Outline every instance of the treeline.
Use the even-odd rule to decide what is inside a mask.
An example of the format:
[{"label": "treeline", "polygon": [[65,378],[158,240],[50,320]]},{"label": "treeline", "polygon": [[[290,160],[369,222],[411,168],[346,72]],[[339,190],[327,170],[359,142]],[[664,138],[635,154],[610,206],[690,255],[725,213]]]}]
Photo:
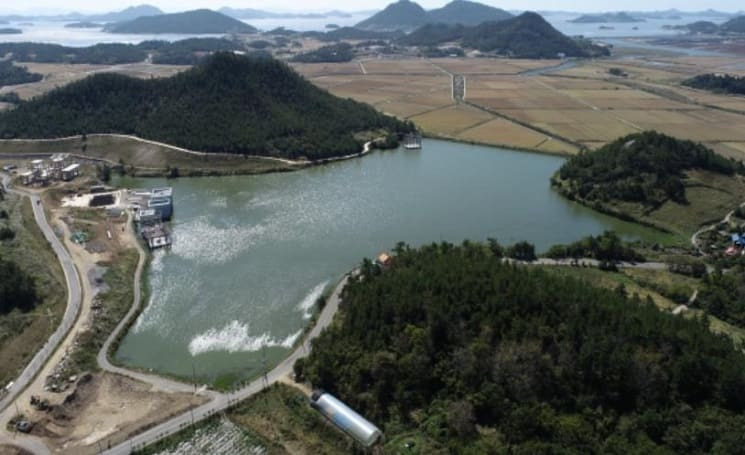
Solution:
[{"label": "treeline", "polygon": [[592,258],[601,261],[608,261],[615,262],[619,261],[640,262],[644,262],[645,258],[633,248],[626,245],[620,237],[614,231],[607,231],[598,236],[589,236],[568,245],[556,245],[550,248],[544,256],[555,259],[572,258],[576,259],[585,258]]},{"label": "treeline", "polygon": [[294,62],[311,63],[338,63],[351,61],[355,56],[352,45],[348,43],[341,43],[337,44],[325,46],[315,50],[299,54],[292,59]]},{"label": "treeline", "polygon": [[5,314],[16,309],[23,311],[29,311],[36,305],[38,298],[34,280],[31,276],[27,274],[14,262],[0,258],[0,314]]},{"label": "treeline", "polygon": [[143,62],[153,53],[153,63],[187,65],[197,63],[205,54],[220,51],[229,51],[242,50],[243,46],[230,40],[219,38],[192,38],[174,42],[160,41],[145,41],[139,44],[107,43],[98,44],[87,47],[69,47],[56,44],[23,42],[19,43],[0,43],[0,55],[10,55],[10,60],[21,62],[54,63],[87,64],[119,64]]},{"label": "treeline", "polygon": [[723,320],[740,327],[745,327],[745,267],[737,266],[725,274],[719,271],[709,275],[703,279],[704,286],[700,291],[694,305]]},{"label": "treeline", "polygon": [[709,74],[702,74],[686,80],[682,82],[683,85],[698,89],[708,90],[717,93],[745,95],[745,77],[729,75]]},{"label": "treeline", "polygon": [[383,428],[389,441],[404,434],[451,453],[738,453],[744,447],[745,359],[728,338],[711,333],[704,318],[688,319],[660,312],[653,303],[539,270],[507,265],[479,244],[452,245],[444,243],[415,250],[399,246],[389,270],[381,271],[367,260],[345,288],[338,321],[315,340],[309,357],[294,364],[297,376],[331,392]]},{"label": "treeline", "polygon": [[297,158],[319,159],[357,153],[362,150],[362,141],[355,137],[355,133],[381,130],[381,135],[406,133],[414,130],[414,125],[382,114],[365,104],[335,97],[305,80],[285,64],[270,58],[257,58],[240,56],[229,53],[217,53],[201,65],[171,77],[145,80],[114,74],[98,74],[49,92],[0,115],[0,138],[51,138],[92,133],[113,133],[130,134],[190,149],[201,151]]},{"label": "treeline", "polygon": [[43,79],[43,75],[29,72],[27,67],[19,66],[14,65],[12,61],[0,61],[0,87],[5,86],[37,82]]},{"label": "treeline", "polygon": [[700,143],[678,139],[651,131],[626,136],[606,145],[594,152],[584,152],[570,158],[559,170],[553,182],[566,197],[592,201],[606,202],[616,200],[639,203],[656,208],[669,200],[683,204],[687,203],[684,171],[698,169],[729,175],[745,172],[743,164],[717,154]]}]

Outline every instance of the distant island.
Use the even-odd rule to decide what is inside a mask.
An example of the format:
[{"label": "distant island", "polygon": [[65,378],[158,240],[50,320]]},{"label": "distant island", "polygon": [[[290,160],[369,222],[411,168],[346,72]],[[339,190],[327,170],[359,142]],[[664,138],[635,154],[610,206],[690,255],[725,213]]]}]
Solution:
[{"label": "distant island", "polygon": [[726,33],[745,34],[745,15],[736,17],[726,22],[720,26],[720,30]]},{"label": "distant island", "polygon": [[399,0],[398,2],[390,4],[383,10],[356,25],[359,29],[382,31],[392,31],[397,30],[410,31],[427,24],[443,23],[453,25],[457,24],[474,26],[487,21],[499,21],[511,18],[513,15],[501,9],[466,0],[454,0],[441,8],[427,11],[418,4],[409,0]]},{"label": "distant island", "polygon": [[620,12],[616,13],[590,14],[583,15],[577,18],[567,21],[573,23],[634,23],[645,22],[645,20],[640,18],[634,17],[624,12]]},{"label": "distant island", "polygon": [[34,20],[70,22],[117,22],[131,20],[139,17],[163,14],[161,10],[151,5],[140,5],[127,8],[123,10],[108,13],[87,15],[79,13],[73,13],[58,15],[12,15],[0,16],[0,20],[20,22]]},{"label": "distant island", "polygon": [[465,47],[475,49],[481,52],[518,58],[557,58],[557,56],[576,57],[604,56],[609,55],[608,49],[593,45],[589,41],[570,38],[555,29],[541,16],[536,13],[528,12],[516,17],[498,22],[486,22],[473,27],[468,27],[460,25],[430,24],[424,26],[399,40],[400,44],[412,46],[429,46],[458,41]]},{"label": "distant island", "polygon": [[239,19],[311,19],[336,18],[349,18],[352,14],[336,10],[330,11],[323,13],[296,13],[292,12],[284,13],[278,13],[250,8],[242,9],[224,7],[218,10],[224,14]]},{"label": "distant island", "polygon": [[111,133],[132,134],[145,138],[199,151],[316,160],[359,153],[363,150],[364,132],[368,138],[387,137],[395,144],[397,135],[413,131],[414,126],[378,112],[368,105],[347,99],[338,98],[308,82],[285,64],[271,58],[254,58],[219,52],[200,65],[169,78],[144,80],[116,74],[97,74],[49,92],[0,115],[0,138],[55,138],[88,133]]},{"label": "distant island", "polygon": [[93,22],[89,22],[85,21],[87,22],[77,22],[66,24],[65,23],[65,28],[74,28],[85,29],[102,28],[103,24]]},{"label": "distant island", "polygon": [[684,25],[670,26],[666,26],[662,28],[685,31],[694,34],[732,34],[736,35],[745,34],[745,16],[738,16],[720,25],[707,21],[699,21]]},{"label": "distant island", "polygon": [[218,34],[241,33],[256,33],[257,29],[238,20],[208,9],[201,9],[187,12],[141,17],[128,21],[107,25],[103,30],[110,33],[131,34]]},{"label": "distant island", "polygon": [[16,28],[0,28],[0,35],[6,35],[21,34],[24,32],[20,29]]},{"label": "distant island", "polygon": [[741,95],[745,95],[745,77],[722,74],[702,74],[683,81],[682,84],[693,88],[707,90],[716,93]]}]

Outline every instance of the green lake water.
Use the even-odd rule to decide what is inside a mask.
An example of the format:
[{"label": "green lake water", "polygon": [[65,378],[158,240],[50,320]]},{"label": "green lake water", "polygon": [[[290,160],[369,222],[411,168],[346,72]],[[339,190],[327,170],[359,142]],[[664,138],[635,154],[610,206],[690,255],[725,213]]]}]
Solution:
[{"label": "green lake water", "polygon": [[599,214],[566,200],[551,190],[549,179],[562,163],[564,158],[425,139],[423,151],[389,151],[293,173],[215,178],[119,180],[118,184],[130,187],[174,186],[173,248],[154,252],[148,278],[150,293],[148,305],[121,344],[115,358],[126,364],[168,374],[192,377],[192,367],[203,381],[225,376],[244,378],[260,374],[264,358],[269,366],[282,358],[307,324],[316,298],[365,257],[372,258],[402,241],[414,246],[443,240],[459,243],[465,239],[482,241],[492,236],[505,244],[527,239],[541,250],[611,228],[628,237],[650,237],[656,235],[647,229]]}]

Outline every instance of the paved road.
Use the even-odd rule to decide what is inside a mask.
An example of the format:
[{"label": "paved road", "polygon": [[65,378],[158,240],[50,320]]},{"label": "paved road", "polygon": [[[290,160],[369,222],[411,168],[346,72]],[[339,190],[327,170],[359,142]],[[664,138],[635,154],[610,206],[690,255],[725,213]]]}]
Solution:
[{"label": "paved road", "polygon": [[[13,402],[16,396],[26,388],[38,373],[59,344],[72,327],[78,315],[82,300],[82,292],[80,278],[70,255],[47,222],[43,207],[38,196],[8,188],[10,192],[30,197],[36,222],[51,245],[61,264],[64,273],[68,291],[67,307],[61,323],[43,347],[36,354],[21,374],[15,381],[8,394],[0,402],[0,411],[2,411]],[[8,176],[2,175],[2,187],[7,188]]]},{"label": "paved road", "polygon": [[[141,306],[141,277],[145,263],[146,258],[146,254],[139,242],[135,242],[139,254],[139,258],[134,278],[134,293],[133,303],[128,313],[120,322],[104,343],[97,356],[97,362],[100,368],[111,373],[123,375],[152,385],[156,390],[160,390],[168,392],[180,392],[189,393],[194,391],[194,385],[180,382],[154,375],[151,375],[130,370],[113,365],[109,360],[108,353],[112,344],[127,325],[132,318],[134,318]],[[131,229],[131,215],[129,215],[128,229]]]},{"label": "paved road", "polygon": [[296,360],[308,355],[310,341],[318,336],[331,322],[339,307],[341,291],[346,284],[348,279],[346,276],[337,286],[319,316],[315,325],[299,347],[298,347],[278,365],[264,376],[255,380],[245,387],[233,393],[223,394],[215,393],[213,400],[191,411],[184,412],[180,415],[150,429],[102,453],[112,455],[123,455],[130,454],[134,449],[138,449],[177,432],[190,424],[200,421],[225,409],[238,401],[246,399],[258,393],[266,387],[277,382],[283,377],[291,373]]},{"label": "paved road", "polygon": [[[9,392],[0,402],[0,412],[4,411],[16,398],[34,379],[52,354],[65,337],[74,324],[80,309],[82,298],[82,291],[80,279],[71,257],[51,228],[48,223],[39,196],[8,188],[9,176],[2,174],[2,187],[8,191],[30,198],[36,222],[53,249],[59,259],[64,273],[68,291],[68,300],[66,309],[61,323],[45,344],[35,355],[14,383]],[[0,443],[16,445],[38,455],[50,453],[48,449],[40,440],[23,436],[11,439],[7,439],[0,433]]]}]

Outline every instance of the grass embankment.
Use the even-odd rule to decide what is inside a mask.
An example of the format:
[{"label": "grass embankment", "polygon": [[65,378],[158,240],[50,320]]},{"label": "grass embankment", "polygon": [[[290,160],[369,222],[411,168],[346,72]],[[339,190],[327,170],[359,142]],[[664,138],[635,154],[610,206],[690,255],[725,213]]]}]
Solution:
[{"label": "grass embankment", "polygon": [[648,210],[638,204],[620,203],[609,206],[613,209],[618,210],[645,224],[650,224],[672,232],[689,236],[703,226],[717,222],[723,219],[725,215],[736,208],[745,201],[745,181],[739,176],[727,176],[704,171],[691,171],[686,173],[687,177],[685,181],[688,204],[682,204],[672,201],[668,201],[658,208],[652,210]]},{"label": "grass embankment", "polygon": [[116,253],[110,262],[99,264],[108,268],[103,277],[103,281],[108,287],[107,291],[98,295],[97,299],[101,301],[101,309],[93,313],[91,326],[79,336],[77,349],[73,353],[65,365],[64,377],[86,371],[98,371],[96,357],[104,342],[130,309],[134,297],[133,280],[139,257],[136,249],[128,249]]},{"label": "grass embankment", "polygon": [[182,152],[162,146],[139,141],[125,137],[89,135],[85,140],[78,138],[43,141],[0,141],[2,154],[14,155],[23,154],[33,155],[38,154],[69,153],[107,161],[113,165],[122,165],[128,174],[136,176],[170,176],[175,168],[180,176],[255,174],[296,170],[300,166],[287,164],[280,161],[258,158],[249,158],[238,155],[198,155]]},{"label": "grass embankment", "polygon": [[264,447],[269,454],[345,454],[353,451],[353,441],[326,421],[319,413],[311,408],[307,397],[301,392],[287,385],[275,384],[252,398],[238,404],[220,416],[215,416],[135,453],[143,455],[150,455],[172,450],[187,441],[193,444],[206,432],[220,432],[220,421],[225,418],[244,432],[247,440]]},{"label": "grass embankment", "polygon": [[0,200],[0,210],[5,210],[8,214],[8,219],[0,220],[0,226],[10,227],[15,233],[15,239],[0,241],[0,256],[11,260],[34,277],[40,301],[32,311],[26,313],[16,310],[0,316],[0,384],[4,385],[13,380],[43,345],[59,324],[65,311],[67,296],[64,274],[57,258],[34,220],[33,211],[28,199],[14,194],[5,194],[4,200]]},{"label": "grass embankment", "polygon": [[[562,276],[580,278],[591,284],[609,289],[622,289],[629,295],[637,294],[643,299],[650,297],[660,310],[670,312],[680,305],[687,303],[695,291],[701,287],[701,282],[697,279],[662,270],[633,269],[624,269],[617,272],[606,272],[594,268],[572,267],[543,267],[548,271]],[[745,329],[735,326],[708,314],[709,326],[712,332],[725,335],[731,338],[736,346],[745,346]],[[694,308],[690,308],[684,313],[685,317],[699,317],[706,314],[702,311]]]}]

